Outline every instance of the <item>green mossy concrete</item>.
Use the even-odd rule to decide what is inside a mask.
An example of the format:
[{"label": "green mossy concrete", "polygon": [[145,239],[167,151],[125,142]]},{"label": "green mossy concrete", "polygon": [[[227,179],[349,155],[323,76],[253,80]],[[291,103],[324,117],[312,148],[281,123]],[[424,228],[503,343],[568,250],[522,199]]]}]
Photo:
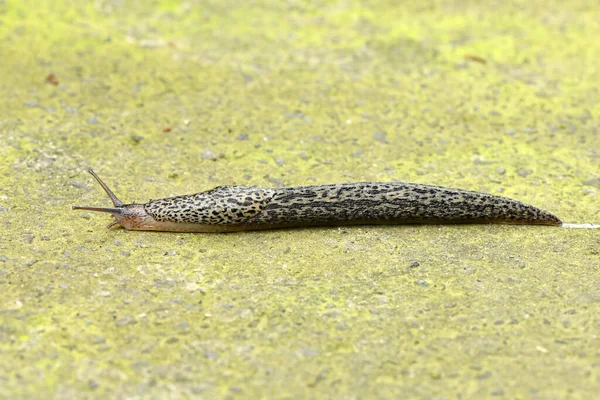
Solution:
[{"label": "green mossy concrete", "polygon": [[[106,205],[110,202],[84,169],[90,165],[128,202],[200,191],[222,183],[268,186],[371,180],[403,180],[467,188],[505,195],[545,208],[571,223],[600,223],[600,92],[600,11],[589,1],[442,2],[356,1],[175,2],[163,1],[30,1],[0,1],[0,397],[8,398],[400,398],[463,399],[492,397],[528,399],[591,398],[600,391],[600,231],[518,226],[419,226],[326,228],[231,234],[174,234],[105,230],[109,217],[70,211],[70,205]],[[59,85],[44,82],[52,72]]]}]

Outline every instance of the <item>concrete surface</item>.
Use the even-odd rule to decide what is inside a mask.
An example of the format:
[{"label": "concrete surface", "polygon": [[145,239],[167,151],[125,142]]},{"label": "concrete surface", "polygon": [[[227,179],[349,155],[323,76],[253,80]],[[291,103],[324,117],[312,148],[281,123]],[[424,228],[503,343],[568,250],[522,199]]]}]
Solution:
[{"label": "concrete surface", "polygon": [[547,209],[570,223],[600,223],[600,165],[599,106],[600,11],[588,1],[254,1],[93,1],[85,2],[8,0],[0,5],[0,398],[258,398],[589,399],[600,393],[600,230],[516,226],[425,226],[321,228],[232,234],[171,234],[105,230],[109,216],[70,211],[71,205],[109,205],[109,201],[84,169],[91,165],[126,202],[197,192],[222,184],[272,186],[374,180],[401,180],[473,189],[508,196]]}]

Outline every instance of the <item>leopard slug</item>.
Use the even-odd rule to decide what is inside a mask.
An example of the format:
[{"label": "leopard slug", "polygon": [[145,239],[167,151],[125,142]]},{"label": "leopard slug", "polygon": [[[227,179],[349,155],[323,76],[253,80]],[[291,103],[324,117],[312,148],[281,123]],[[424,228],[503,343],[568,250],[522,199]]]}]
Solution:
[{"label": "leopard slug", "polygon": [[412,224],[435,223],[439,224],[486,223],[547,225],[562,225],[561,219],[548,212],[512,199],[478,192],[428,185],[398,182],[366,182],[280,188],[258,188],[239,186],[219,186],[211,190],[194,194],[153,200],[143,204],[123,204],[91,168],[88,170],[112,200],[114,208],[105,208],[73,205],[72,209],[110,213],[116,219],[108,227],[119,226],[129,230],[170,231],[175,232],[223,232],[332,225],[387,224]]}]

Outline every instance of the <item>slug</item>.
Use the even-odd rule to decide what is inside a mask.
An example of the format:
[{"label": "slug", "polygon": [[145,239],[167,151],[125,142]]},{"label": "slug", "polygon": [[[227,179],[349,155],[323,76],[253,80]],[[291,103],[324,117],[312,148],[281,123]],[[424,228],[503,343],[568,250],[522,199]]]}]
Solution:
[{"label": "slug", "polygon": [[219,186],[211,190],[194,194],[153,200],[143,204],[123,204],[90,167],[88,170],[112,200],[114,208],[105,208],[73,205],[73,209],[110,213],[116,219],[107,227],[120,226],[130,230],[169,231],[176,232],[222,232],[333,225],[436,223],[440,224],[483,223],[550,225],[558,226],[562,224],[560,219],[548,212],[512,199],[478,192],[428,185],[398,182],[367,182],[279,188],[258,188],[239,186]]}]

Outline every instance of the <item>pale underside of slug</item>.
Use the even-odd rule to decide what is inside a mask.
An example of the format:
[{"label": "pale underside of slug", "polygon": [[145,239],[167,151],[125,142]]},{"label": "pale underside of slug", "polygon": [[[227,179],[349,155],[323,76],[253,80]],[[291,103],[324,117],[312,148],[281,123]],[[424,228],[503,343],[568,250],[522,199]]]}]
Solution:
[{"label": "pale underside of slug", "polygon": [[546,225],[562,225],[560,219],[548,212],[512,199],[478,192],[436,186],[397,182],[384,183],[370,182],[278,188],[258,188],[239,186],[220,186],[205,192],[150,201],[144,204],[123,204],[90,168],[92,174],[105,190],[113,202],[115,208],[77,207],[72,208],[111,213],[116,219],[110,226],[118,225],[131,230],[143,230],[189,232],[223,232],[316,226],[376,224],[416,224],[435,223],[440,224],[487,223]]}]

